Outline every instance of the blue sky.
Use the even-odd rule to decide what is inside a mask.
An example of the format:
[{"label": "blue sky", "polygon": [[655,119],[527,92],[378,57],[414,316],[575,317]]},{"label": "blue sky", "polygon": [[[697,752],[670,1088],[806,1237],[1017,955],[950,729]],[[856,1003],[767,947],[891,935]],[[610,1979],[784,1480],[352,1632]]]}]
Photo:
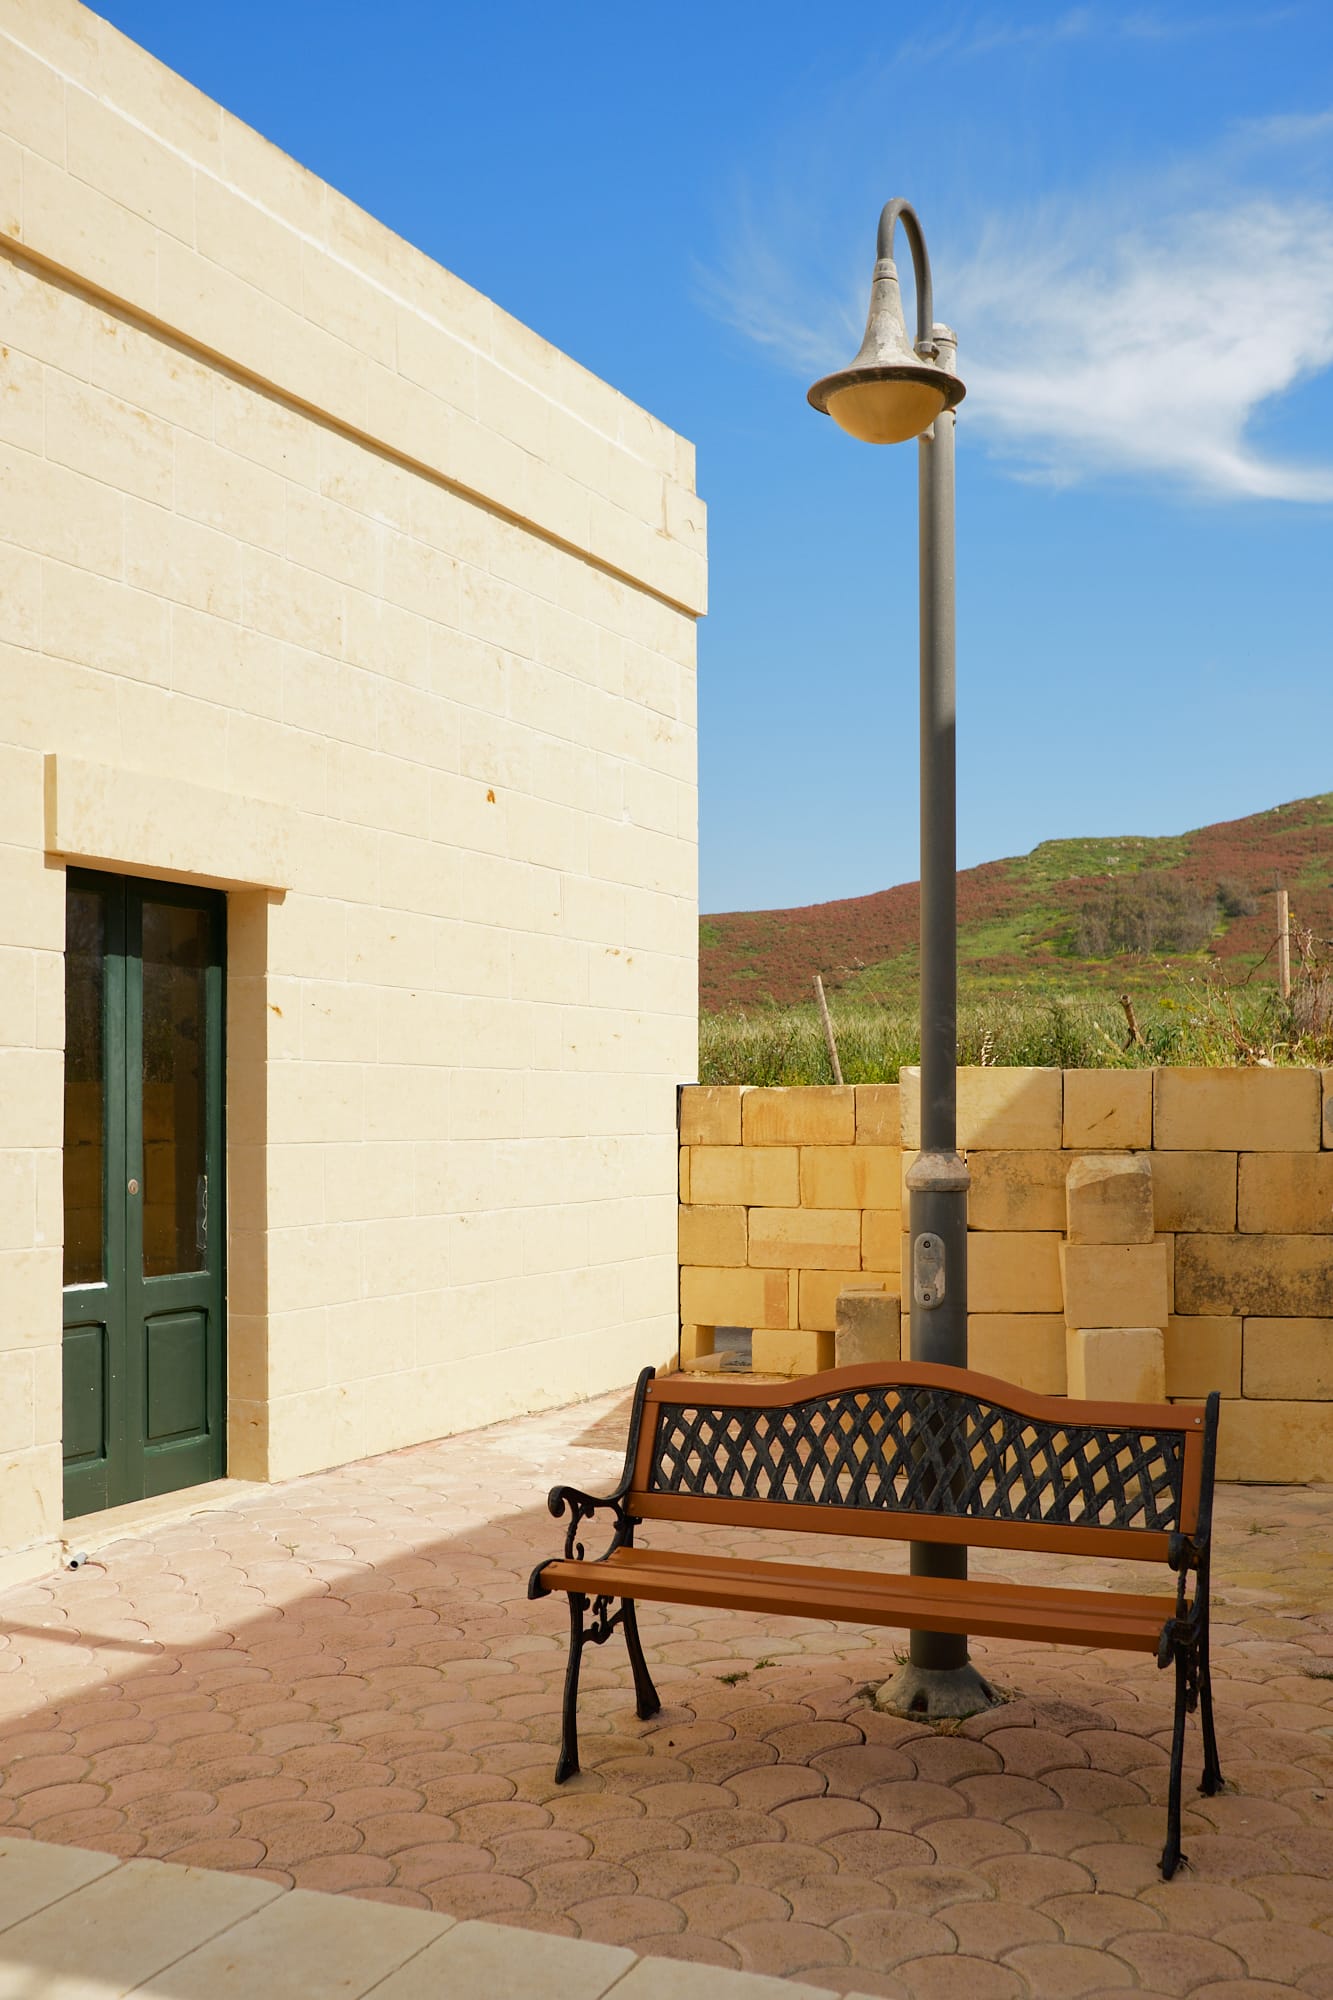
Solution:
[{"label": "blue sky", "polygon": [[1287,6],[1010,6],[843,11],[798,4],[459,4],[457,0],[227,0],[109,0],[114,23],[430,254],[697,442],[700,487],[710,506],[711,614],[700,635],[701,897],[704,910],[783,906],[866,892],[916,876],[916,448],[858,446],[806,407],[804,389],[858,346],[879,205],[895,193],[915,202],[931,243],[937,315],[956,326],[968,396],[959,417],[959,852],[965,866],[1064,835],[1173,832],[1333,787],[1333,10],[1322,0]]}]

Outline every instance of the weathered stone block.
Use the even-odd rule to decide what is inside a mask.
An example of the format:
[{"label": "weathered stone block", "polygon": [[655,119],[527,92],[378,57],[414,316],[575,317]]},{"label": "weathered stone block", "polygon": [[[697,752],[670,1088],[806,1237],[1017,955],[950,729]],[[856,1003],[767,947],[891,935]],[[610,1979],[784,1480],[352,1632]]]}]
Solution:
[{"label": "weathered stone block", "polygon": [[756,1328],[752,1332],[751,1358],[754,1372],[790,1376],[798,1376],[820,1372],[834,1366],[835,1336],[830,1332]]},{"label": "weathered stone block", "polygon": [[856,1143],[860,1145],[879,1145],[897,1147],[901,1145],[900,1085],[896,1084],[868,1084],[854,1086]]},{"label": "weathered stone block", "polygon": [[1068,1155],[1054,1151],[972,1151],[967,1158],[972,1183],[968,1193],[968,1228],[983,1231],[1063,1231],[1066,1221],[1066,1178],[1070,1165]]},{"label": "weathered stone block", "polygon": [[799,1201],[799,1157],[796,1148],[696,1147],[688,1148],[689,1164],[688,1199],[701,1205],[796,1206]]},{"label": "weathered stone block", "polygon": [[678,1151],[678,1201],[683,1204],[687,1204],[691,1201],[690,1148],[680,1147]]},{"label": "weathered stone block", "polygon": [[968,1324],[968,1367],[1040,1394],[1062,1395],[1066,1393],[1065,1325],[1062,1313],[970,1313]]},{"label": "weathered stone block", "polygon": [[1061,1286],[1058,1256],[1062,1246],[1057,1235],[1039,1232],[988,1233],[976,1232],[968,1235],[968,1310],[980,1313],[1012,1313],[1025,1314],[1059,1312],[1061,1303]]},{"label": "weathered stone block", "polygon": [[1333,1068],[1326,1068],[1321,1071],[1322,1105],[1322,1144],[1324,1148],[1333,1148]]},{"label": "weathered stone block", "polygon": [[1264,1485],[1328,1482],[1333,1471],[1333,1402],[1246,1401],[1224,1402],[1220,1412],[1217,1471],[1219,1479]]},{"label": "weathered stone block", "polygon": [[791,1274],[785,1270],[685,1267],[680,1274],[680,1323],[701,1326],[779,1327],[793,1324],[796,1289]]},{"label": "weathered stone block", "polygon": [[842,1367],[864,1362],[889,1362],[901,1359],[901,1310],[898,1296],[880,1287],[859,1286],[844,1289],[837,1298],[834,1349],[836,1366]]},{"label": "weathered stone block", "polygon": [[742,1138],[742,1091],[740,1086],[714,1086],[692,1085],[682,1089],[680,1104],[680,1137],[682,1145],[739,1146]]},{"label": "weathered stone block", "polygon": [[1066,1348],[1068,1395],[1076,1399],[1161,1403],[1166,1401],[1163,1328],[1159,1327],[1106,1327],[1087,1329],[1070,1326],[1067,1331]]},{"label": "weathered stone block", "polygon": [[789,1269],[858,1270],[861,1264],[861,1212],[854,1210],[813,1210],[793,1208],[753,1208],[749,1216],[749,1261],[752,1266],[785,1267]]},{"label": "weathered stone block", "polygon": [[1192,1233],[1220,1233],[1235,1230],[1237,1214],[1237,1154],[1233,1152],[1165,1151],[1152,1154],[1152,1177],[1155,1219],[1159,1229]]},{"label": "weathered stone block", "polygon": [[678,1251],[680,1264],[721,1267],[746,1265],[748,1252],[746,1210],[739,1206],[712,1207],[704,1206],[685,1206],[680,1209],[678,1219]]},{"label": "weathered stone block", "polygon": [[1239,1151],[1318,1151],[1320,1143],[1321,1088],[1319,1071],[1298,1069],[1174,1067],[1154,1071],[1154,1146],[1159,1149]]},{"label": "weathered stone block", "polygon": [[1154,1230],[1151,1162],[1146,1156],[1110,1153],[1083,1156],[1069,1168],[1066,1186],[1069,1243],[1074,1244],[1130,1244],[1151,1242]]},{"label": "weathered stone block", "polygon": [[1327,1236],[1306,1234],[1260,1235],[1200,1235],[1180,1235],[1176,1245],[1176,1311],[1183,1314],[1300,1317],[1333,1317],[1333,1256]]},{"label": "weathered stone block", "polygon": [[[1058,1069],[960,1067],[957,1073],[958,1146],[964,1150],[975,1147],[1003,1150],[1058,1150],[1062,1143],[1063,1107],[1063,1073]],[[901,1072],[902,1143],[914,1149],[920,1146],[920,1066],[906,1066]]]},{"label": "weathered stone block", "polygon": [[800,1188],[802,1205],[809,1208],[891,1209],[900,1198],[900,1154],[896,1148],[865,1145],[850,1147],[804,1147],[800,1149]]},{"label": "weathered stone block", "polygon": [[850,1145],[855,1141],[855,1099],[852,1087],[805,1087],[785,1088],[750,1088],[743,1094],[743,1138],[745,1146]]},{"label": "weathered stone block", "polygon": [[805,1330],[834,1331],[838,1296],[849,1286],[862,1286],[898,1294],[900,1281],[896,1271],[863,1271],[856,1273],[802,1269],[798,1276],[798,1301],[797,1324]]},{"label": "weathered stone block", "polygon": [[1240,1153],[1239,1162],[1238,1227],[1241,1232],[1280,1234],[1296,1233],[1333,1234],[1333,1151],[1313,1157],[1307,1152],[1290,1153]]},{"label": "weathered stone block", "polygon": [[865,1210],[862,1215],[862,1242],[861,1267],[868,1272],[882,1272],[897,1273],[902,1269],[901,1252],[904,1217],[899,1209]]},{"label": "weathered stone block", "polygon": [[680,1329],[679,1356],[681,1368],[689,1368],[714,1354],[715,1330],[713,1326],[698,1326],[690,1324],[682,1324]]},{"label": "weathered stone block", "polygon": [[1066,1324],[1081,1329],[1166,1326],[1169,1315],[1166,1246],[1157,1242],[1131,1245],[1090,1245],[1060,1244],[1059,1250]]},{"label": "weathered stone block", "polygon": [[1241,1363],[1242,1351],[1241,1322],[1238,1318],[1214,1316],[1173,1316],[1169,1317],[1165,1340],[1166,1391],[1169,1398],[1202,1398],[1215,1389],[1225,1396],[1240,1396],[1242,1376]]},{"label": "weathered stone block", "polygon": [[[1243,1393],[1247,1398],[1333,1401],[1333,1318],[1309,1317],[1278,1318],[1253,1316],[1243,1320]],[[1333,1459],[1327,1473],[1333,1478]]]},{"label": "weathered stone block", "polygon": [[1168,1309],[1168,1314],[1175,1313],[1175,1234],[1158,1232],[1154,1236],[1153,1241],[1164,1248],[1166,1257],[1166,1274]]},{"label": "weathered stone block", "polygon": [[1063,1085],[1063,1142],[1065,1149],[1088,1149],[1100,1152],[1129,1148],[1148,1148],[1152,1142],[1152,1071],[1146,1070],[1065,1070]]}]

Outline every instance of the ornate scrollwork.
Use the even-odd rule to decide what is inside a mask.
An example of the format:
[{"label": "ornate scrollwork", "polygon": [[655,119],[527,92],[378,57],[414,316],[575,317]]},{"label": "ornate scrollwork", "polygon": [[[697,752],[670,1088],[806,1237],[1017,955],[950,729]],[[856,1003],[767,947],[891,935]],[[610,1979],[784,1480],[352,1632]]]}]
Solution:
[{"label": "ornate scrollwork", "polygon": [[611,1513],[614,1523],[611,1539],[598,1560],[605,1561],[618,1549],[632,1545],[635,1519],[629,1512],[619,1494],[595,1496],[569,1485],[556,1485],[548,1495],[548,1510],[556,1520],[568,1513],[569,1521],[565,1536],[564,1555],[566,1560],[583,1561],[588,1559],[580,1530],[600,1512]]}]

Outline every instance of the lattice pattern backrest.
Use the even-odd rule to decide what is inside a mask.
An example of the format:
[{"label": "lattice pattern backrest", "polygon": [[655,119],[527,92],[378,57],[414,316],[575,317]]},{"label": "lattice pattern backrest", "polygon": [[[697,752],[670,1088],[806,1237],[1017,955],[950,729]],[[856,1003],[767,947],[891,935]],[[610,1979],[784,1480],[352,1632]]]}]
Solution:
[{"label": "lattice pattern backrest", "polygon": [[971,1394],[931,1387],[889,1383],[776,1406],[732,1407],[674,1401],[658,1403],[648,1482],[649,1492],[858,1509],[886,1510],[1025,1523],[1172,1531],[1180,1527],[1184,1433],[1164,1429],[1102,1428],[1035,1419]]}]

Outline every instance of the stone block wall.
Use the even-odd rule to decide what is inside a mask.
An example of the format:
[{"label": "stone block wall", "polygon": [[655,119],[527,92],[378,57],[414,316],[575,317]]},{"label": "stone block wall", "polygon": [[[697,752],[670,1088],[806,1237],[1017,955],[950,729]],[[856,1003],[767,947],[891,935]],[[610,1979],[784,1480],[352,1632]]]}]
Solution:
[{"label": "stone block wall", "polygon": [[[1174,1069],[1108,1072],[970,1068],[959,1072],[959,1143],[969,1162],[969,1353],[971,1366],[1051,1395],[1067,1393],[1066,1325],[1137,1326],[1146,1303],[1165,1325],[1165,1390],[1174,1401],[1223,1394],[1222,1471],[1227,1478],[1306,1481],[1333,1477],[1333,1071]],[[715,1323],[756,1327],[755,1366],[792,1372],[830,1365],[834,1298],[843,1284],[881,1281],[897,1290],[904,1267],[905,1177],[919,1137],[919,1076],[907,1069],[901,1085],[779,1091],[692,1087],[681,1094],[681,1301],[683,1358],[707,1351]],[[1151,1163],[1152,1242],[1067,1242],[1067,1174],[1079,1158],[1124,1152]]]},{"label": "stone block wall", "polygon": [[738,1325],[753,1329],[753,1361],[759,1370],[795,1374],[832,1366],[836,1295],[846,1284],[881,1282],[896,1291],[900,1267],[901,1174],[898,1085],[778,1090],[691,1086],[680,1093],[681,1193],[680,1227],[682,1356],[689,1362],[711,1351],[715,1326]]},{"label": "stone block wall", "polygon": [[61,1526],[61,1295],[65,866],[205,883],[228,894],[228,1467],[243,1477],[292,1475],[621,1384],[675,1350],[675,1088],[695,1063],[697,988],[695,621],[705,602],[704,520],[689,443],[399,238],[73,0],[0,0],[0,1220],[0,1547],[42,1565]]}]

